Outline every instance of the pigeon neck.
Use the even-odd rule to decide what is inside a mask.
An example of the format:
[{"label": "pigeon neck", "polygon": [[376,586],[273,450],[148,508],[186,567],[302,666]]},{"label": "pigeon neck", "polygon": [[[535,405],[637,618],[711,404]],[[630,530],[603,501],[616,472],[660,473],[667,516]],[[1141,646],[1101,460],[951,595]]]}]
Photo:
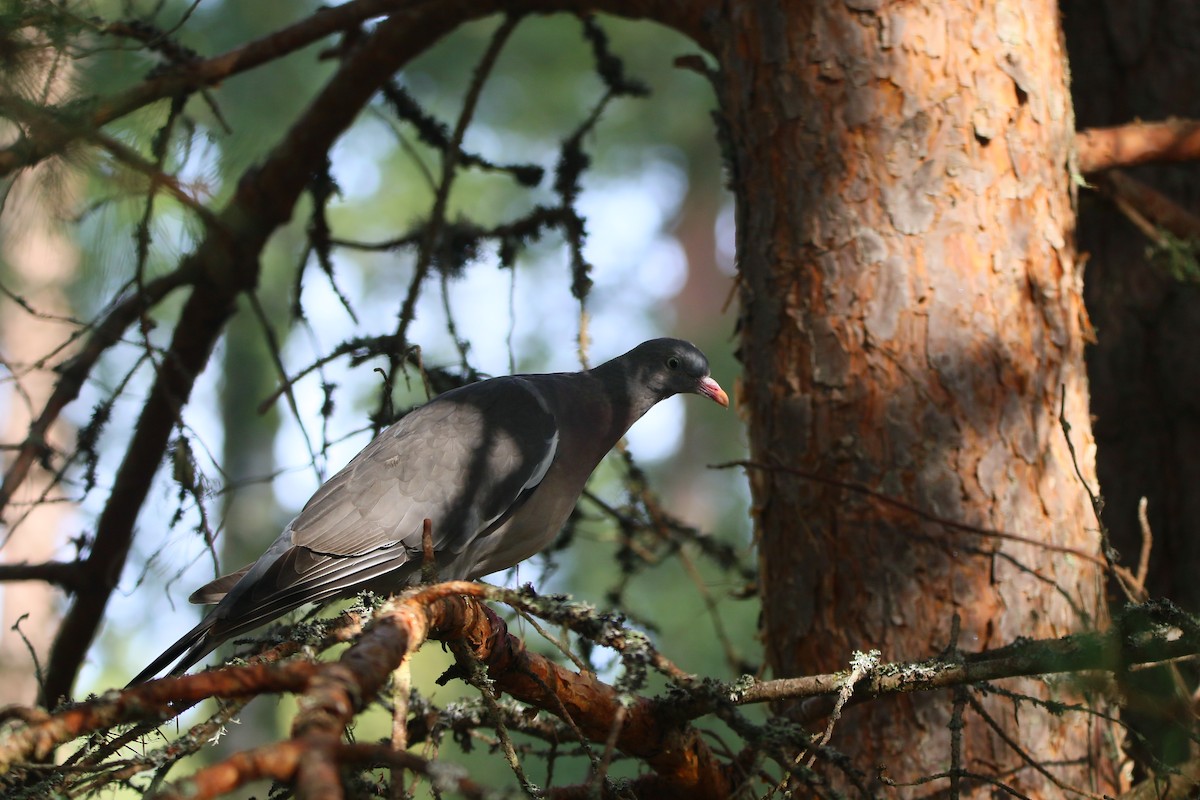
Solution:
[{"label": "pigeon neck", "polygon": [[603,385],[605,392],[611,400],[612,414],[611,420],[614,443],[639,419],[662,398],[656,395],[645,382],[644,377],[629,369],[629,365],[614,359],[591,370],[592,374]]}]

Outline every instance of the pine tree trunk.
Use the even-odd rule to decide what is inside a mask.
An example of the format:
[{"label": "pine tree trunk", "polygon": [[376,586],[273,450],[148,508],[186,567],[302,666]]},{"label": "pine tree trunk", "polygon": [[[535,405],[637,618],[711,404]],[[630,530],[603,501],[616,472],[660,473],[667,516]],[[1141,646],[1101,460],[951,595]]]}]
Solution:
[{"label": "pine tree trunk", "polygon": [[[1044,549],[1040,541],[1097,553],[1094,518],[1058,421],[1061,397],[1084,479],[1095,484],[1083,351],[1088,330],[1071,233],[1074,215],[1068,166],[1073,129],[1057,5],[1049,0],[977,0],[938,4],[867,2],[762,3],[736,3],[733,20],[717,44],[721,93],[738,205],[744,414],[750,426],[754,507],[759,534],[764,637],[770,666],[778,677],[844,669],[856,650],[879,649],[886,661],[930,658],[954,643],[969,652],[1027,637],[1056,636],[1097,624],[1102,614],[1100,570],[1091,561]],[[950,767],[952,694],[944,692],[902,697],[852,708],[839,722],[830,745],[848,754],[869,784],[879,764],[898,782],[938,773]],[[1077,734],[1086,722],[1071,713],[1057,718],[1025,704],[1018,719],[1009,700],[982,697],[991,716],[1063,781],[1085,787],[1095,744]],[[966,712],[961,768],[1004,777],[1021,794],[1044,797],[1047,784],[972,711]],[[861,485],[949,520],[1020,534],[1038,544],[958,533],[864,494],[788,472]],[[1050,697],[1041,681],[1005,682],[1014,691]],[[962,790],[989,795],[995,787],[965,782]],[[961,617],[961,636],[952,642],[952,619]],[[1078,700],[1064,685],[1053,697]]]}]

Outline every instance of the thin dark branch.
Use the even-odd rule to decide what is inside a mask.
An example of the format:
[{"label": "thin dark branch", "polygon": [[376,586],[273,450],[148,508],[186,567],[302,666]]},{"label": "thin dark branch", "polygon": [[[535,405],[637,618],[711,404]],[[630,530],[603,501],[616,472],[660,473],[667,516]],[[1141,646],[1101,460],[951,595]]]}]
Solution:
[{"label": "thin dark branch", "polygon": [[[352,361],[360,362],[372,356],[393,352],[401,343],[393,334],[375,337],[357,338],[342,343],[290,377],[285,376],[279,387],[260,403],[258,409],[259,413],[264,413],[282,396],[291,391],[291,386],[301,379],[343,356],[350,355]],[[414,350],[410,349],[402,354],[404,359],[411,362],[415,365],[419,365],[419,358]]]},{"label": "thin dark branch", "polygon": [[320,40],[333,33],[354,27],[370,19],[406,6],[421,6],[420,2],[401,0],[356,0],[340,5],[328,7],[294,24],[211,58],[176,65],[117,95],[101,99],[89,98],[73,101],[60,108],[42,109],[32,103],[10,96],[0,97],[0,114],[36,128],[38,136],[23,139],[0,151],[0,178],[18,169],[31,166],[46,157],[58,154],[79,138],[154,102],[217,84],[231,76],[253,69]]},{"label": "thin dark branch", "polygon": [[[255,318],[259,325],[266,343],[269,356],[283,383],[281,383],[287,403],[303,439],[311,462],[315,467],[317,460],[317,455],[300,411],[291,383],[287,381],[286,368],[283,363],[281,343],[259,298],[257,292],[251,291],[247,296]],[[260,408],[260,413],[264,413],[269,406],[264,404]]]},{"label": "thin dark branch", "polygon": [[[87,97],[48,110],[15,96],[0,96],[0,114],[38,133],[20,137],[15,143],[0,150],[0,178],[62,152],[77,140],[120,118],[163,99],[199,91],[319,41],[332,34],[353,29],[374,18],[390,14],[392,19],[404,18],[414,31],[431,24],[431,32],[439,29],[448,15],[456,18],[457,25],[502,11],[577,11],[580,4],[574,0],[502,2],[435,0],[352,0],[343,4],[326,6],[301,21],[213,57],[176,64],[121,93],[103,98]],[[702,47],[710,44],[704,4],[678,2],[674,0],[610,0],[594,4],[594,9],[637,18],[650,17],[690,34]],[[433,36],[425,44],[433,44]]]}]

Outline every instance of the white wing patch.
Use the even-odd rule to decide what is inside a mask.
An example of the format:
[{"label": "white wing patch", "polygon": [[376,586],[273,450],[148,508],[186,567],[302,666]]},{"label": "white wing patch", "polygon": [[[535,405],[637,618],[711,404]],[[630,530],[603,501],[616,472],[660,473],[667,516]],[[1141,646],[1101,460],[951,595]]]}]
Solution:
[{"label": "white wing patch", "polygon": [[[513,503],[517,503],[542,482],[555,458],[559,442],[558,426],[556,421],[552,434],[545,441],[545,455],[538,463],[527,481],[523,484]],[[536,400],[541,410],[554,419],[553,415],[542,393],[530,382],[521,378],[514,377],[515,381],[519,382]],[[478,529],[479,532],[485,531],[500,519],[511,512],[511,508],[506,508],[492,518],[485,520]]]},{"label": "white wing patch", "polygon": [[[526,491],[535,487],[544,479],[556,454],[559,441],[557,420],[552,434],[546,441],[546,455],[537,466],[530,478],[522,487],[522,492]],[[541,410],[553,418],[553,414],[548,405],[545,398],[535,385],[527,380],[521,379],[521,382],[537,401]]]}]

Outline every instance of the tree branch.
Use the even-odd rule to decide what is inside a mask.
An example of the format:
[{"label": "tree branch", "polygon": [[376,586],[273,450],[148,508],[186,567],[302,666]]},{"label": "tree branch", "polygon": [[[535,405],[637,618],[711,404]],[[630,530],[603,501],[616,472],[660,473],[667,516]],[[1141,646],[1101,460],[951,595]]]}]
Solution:
[{"label": "tree branch", "polygon": [[1150,240],[1160,245],[1164,244],[1160,228],[1181,239],[1200,239],[1200,216],[1188,210],[1160,191],[1120,170],[1114,169],[1096,177],[1096,183],[1101,192],[1110,198],[1121,212]]},{"label": "tree branch", "polygon": [[[497,688],[567,720],[590,740],[604,743],[613,733],[612,722],[624,706],[625,723],[617,733],[614,745],[625,752],[647,760],[657,774],[641,781],[661,797],[725,798],[734,785],[732,768],[721,763],[696,731],[649,699],[630,698],[587,673],[575,673],[525,649],[488,608],[470,598],[500,600],[535,613],[534,604],[521,594],[471,582],[450,582],[424,588],[399,599],[392,609],[381,612],[363,635],[337,662],[321,664],[300,660],[277,665],[255,664],[154,681],[51,715],[39,714],[21,729],[0,729],[0,775],[30,758],[45,759],[56,746],[84,734],[132,722],[164,722],[205,697],[245,697],[272,692],[294,692],[301,695],[291,740],[213,765],[190,779],[186,787],[221,786],[223,792],[262,775],[263,765],[285,763],[293,751],[337,759],[339,742],[353,718],[379,694],[395,666],[428,638],[467,641],[474,655],[482,660]],[[297,773],[290,765],[274,776],[288,780]]]},{"label": "tree branch", "polygon": [[[964,654],[960,663],[937,659],[916,663],[882,665],[868,678],[855,686],[854,704],[886,695],[935,690],[1001,679],[1087,671],[1120,672],[1132,666],[1200,654],[1200,630],[1194,621],[1172,608],[1151,603],[1128,608],[1106,632],[1088,632],[1050,640],[1018,641],[994,650]],[[735,690],[734,702],[738,705],[831,696],[839,690],[848,672],[758,682]],[[823,717],[833,702],[808,705],[796,720],[803,722]],[[700,701],[690,713],[698,716],[711,710],[708,704]]]},{"label": "tree branch", "polygon": [[656,774],[643,780],[648,796],[667,798],[725,798],[731,796],[738,780],[731,766],[720,762],[697,730],[657,702],[641,697],[631,697],[598,680],[593,673],[577,673],[525,649],[521,641],[507,632],[505,623],[483,606],[477,606],[486,616],[464,632],[473,656],[483,662],[496,689],[566,720],[592,742],[606,743],[613,734],[613,721],[624,718],[613,741],[622,752],[644,761]]},{"label": "tree branch", "polygon": [[[9,714],[24,724],[0,726],[0,775],[31,759],[45,759],[56,746],[82,735],[133,722],[162,722],[207,697],[246,698],[265,693],[292,692],[301,696],[290,740],[210,766],[177,789],[208,797],[266,774],[289,781],[301,780],[290,754],[311,754],[314,781],[324,764],[358,763],[367,756],[339,749],[349,723],[380,693],[394,667],[429,638],[460,642],[485,666],[495,689],[559,717],[590,742],[607,742],[655,770],[633,783],[639,796],[725,798],[739,785],[741,764],[717,758],[689,721],[709,713],[727,716],[732,706],[837,695],[846,681],[845,673],[735,685],[708,682],[673,689],[667,696],[655,699],[628,695],[600,681],[591,672],[575,672],[529,651],[479,599],[496,600],[544,617],[543,599],[471,582],[449,582],[411,591],[379,613],[363,635],[334,663],[316,663],[301,659],[279,664],[256,663],[154,681],[49,715],[38,711]],[[1188,616],[1165,604],[1149,604],[1128,609],[1107,632],[1080,634],[1052,640],[1019,641],[997,650],[917,663],[881,665],[854,686],[854,703],[888,695],[971,685],[1006,678],[1094,670],[1119,672],[1133,665],[1200,653],[1200,628]],[[799,722],[812,721],[828,711],[825,703],[804,704]],[[562,797],[578,796],[581,787],[559,787]]]},{"label": "tree branch", "polygon": [[341,5],[326,7],[294,24],[216,56],[173,66],[122,93],[106,98],[88,98],[76,100],[57,108],[44,109],[15,97],[0,97],[0,114],[11,118],[30,128],[33,134],[0,151],[0,178],[11,174],[14,170],[30,166],[49,156],[58,154],[77,139],[154,102],[214,85],[227,78],[260,66],[313,43],[333,33],[347,29],[402,6],[420,4],[398,0],[355,0]]},{"label": "tree branch", "polygon": [[85,574],[82,561],[61,562],[52,561],[41,563],[0,564],[0,582],[31,581],[43,581],[60,587],[69,591],[76,591]]},{"label": "tree branch", "polygon": [[[236,754],[214,766],[199,771],[158,796],[158,800],[202,800],[228,793],[254,780],[270,779],[296,785],[297,797],[328,798],[342,796],[340,779],[336,770],[315,782],[312,777],[319,767],[326,765],[389,766],[407,769],[428,777],[437,790],[458,793],[468,798],[482,798],[491,796],[484,788],[467,778],[437,767],[435,763],[407,752],[393,750],[383,745],[334,743],[293,739]],[[326,781],[332,777],[332,786]]]},{"label": "tree branch", "polygon": [[1172,119],[1152,123],[1138,122],[1107,128],[1095,128],[1077,132],[1075,140],[1079,171],[1085,175],[1118,167],[1128,167],[1151,162],[1180,162],[1200,159],[1200,120]]}]

